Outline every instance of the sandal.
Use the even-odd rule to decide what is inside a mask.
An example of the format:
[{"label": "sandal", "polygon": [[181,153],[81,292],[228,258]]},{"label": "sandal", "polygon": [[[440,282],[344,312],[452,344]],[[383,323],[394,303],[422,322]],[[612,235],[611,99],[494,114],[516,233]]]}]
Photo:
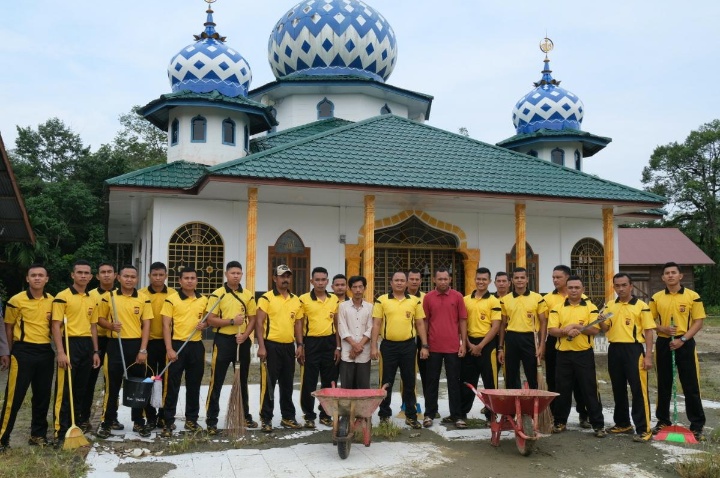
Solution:
[{"label": "sandal", "polygon": [[433,424],[433,419],[427,416],[426,416],[423,421],[423,426],[424,428],[428,428],[432,426]]},{"label": "sandal", "polygon": [[461,419],[459,419],[455,421],[455,427],[458,429],[466,429],[467,427],[467,425],[465,421]]}]

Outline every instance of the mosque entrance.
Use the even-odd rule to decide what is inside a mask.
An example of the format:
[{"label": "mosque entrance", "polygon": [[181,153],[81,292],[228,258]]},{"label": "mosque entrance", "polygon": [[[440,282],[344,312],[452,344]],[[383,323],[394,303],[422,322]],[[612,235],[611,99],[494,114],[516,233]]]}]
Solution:
[{"label": "mosque entrance", "polygon": [[410,269],[421,270],[422,278],[421,291],[426,292],[434,288],[432,277],[436,268],[445,267],[450,271],[453,278],[452,287],[464,294],[465,289],[464,276],[463,255],[457,251],[459,244],[458,238],[452,234],[431,227],[414,215],[404,221],[393,226],[375,231],[375,257],[374,270],[375,274],[374,287],[375,297],[391,292],[390,283],[393,273],[400,270],[406,272]]}]

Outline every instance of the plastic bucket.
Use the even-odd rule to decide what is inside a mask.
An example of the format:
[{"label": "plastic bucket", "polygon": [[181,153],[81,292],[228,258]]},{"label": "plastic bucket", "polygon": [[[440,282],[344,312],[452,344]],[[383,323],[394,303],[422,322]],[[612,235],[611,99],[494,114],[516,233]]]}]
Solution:
[{"label": "plastic bucket", "polygon": [[[123,379],[123,405],[132,408],[143,408],[147,406],[152,394],[153,385],[153,381],[145,382],[145,377],[128,377]],[[129,368],[137,364],[131,364]]]}]

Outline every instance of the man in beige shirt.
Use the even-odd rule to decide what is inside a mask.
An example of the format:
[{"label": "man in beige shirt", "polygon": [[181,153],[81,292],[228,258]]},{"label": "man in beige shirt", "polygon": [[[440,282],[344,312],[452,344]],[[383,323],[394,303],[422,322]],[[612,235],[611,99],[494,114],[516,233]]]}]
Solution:
[{"label": "man in beige shirt", "polygon": [[354,276],[349,279],[348,283],[351,292],[352,300],[342,302],[339,307],[338,318],[338,330],[341,340],[341,359],[339,376],[343,388],[360,389],[370,388],[370,344],[373,322],[372,313],[373,305],[363,299],[367,282],[365,277],[359,276]]}]

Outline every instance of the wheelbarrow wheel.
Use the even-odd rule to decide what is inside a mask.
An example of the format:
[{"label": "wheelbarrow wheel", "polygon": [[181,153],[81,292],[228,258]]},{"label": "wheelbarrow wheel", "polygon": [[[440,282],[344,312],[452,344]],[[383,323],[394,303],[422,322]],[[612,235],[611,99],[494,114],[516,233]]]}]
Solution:
[{"label": "wheelbarrow wheel", "polygon": [[348,458],[350,452],[352,437],[349,437],[350,429],[350,417],[346,415],[338,417],[338,426],[337,437],[338,435],[337,446],[338,454],[341,459],[345,459]]},{"label": "wheelbarrow wheel", "polygon": [[528,456],[531,454],[535,447],[536,440],[534,438],[535,434],[532,417],[526,414],[522,414],[520,424],[525,435],[532,438],[526,439],[522,437],[516,432],[516,445],[521,455]]}]

